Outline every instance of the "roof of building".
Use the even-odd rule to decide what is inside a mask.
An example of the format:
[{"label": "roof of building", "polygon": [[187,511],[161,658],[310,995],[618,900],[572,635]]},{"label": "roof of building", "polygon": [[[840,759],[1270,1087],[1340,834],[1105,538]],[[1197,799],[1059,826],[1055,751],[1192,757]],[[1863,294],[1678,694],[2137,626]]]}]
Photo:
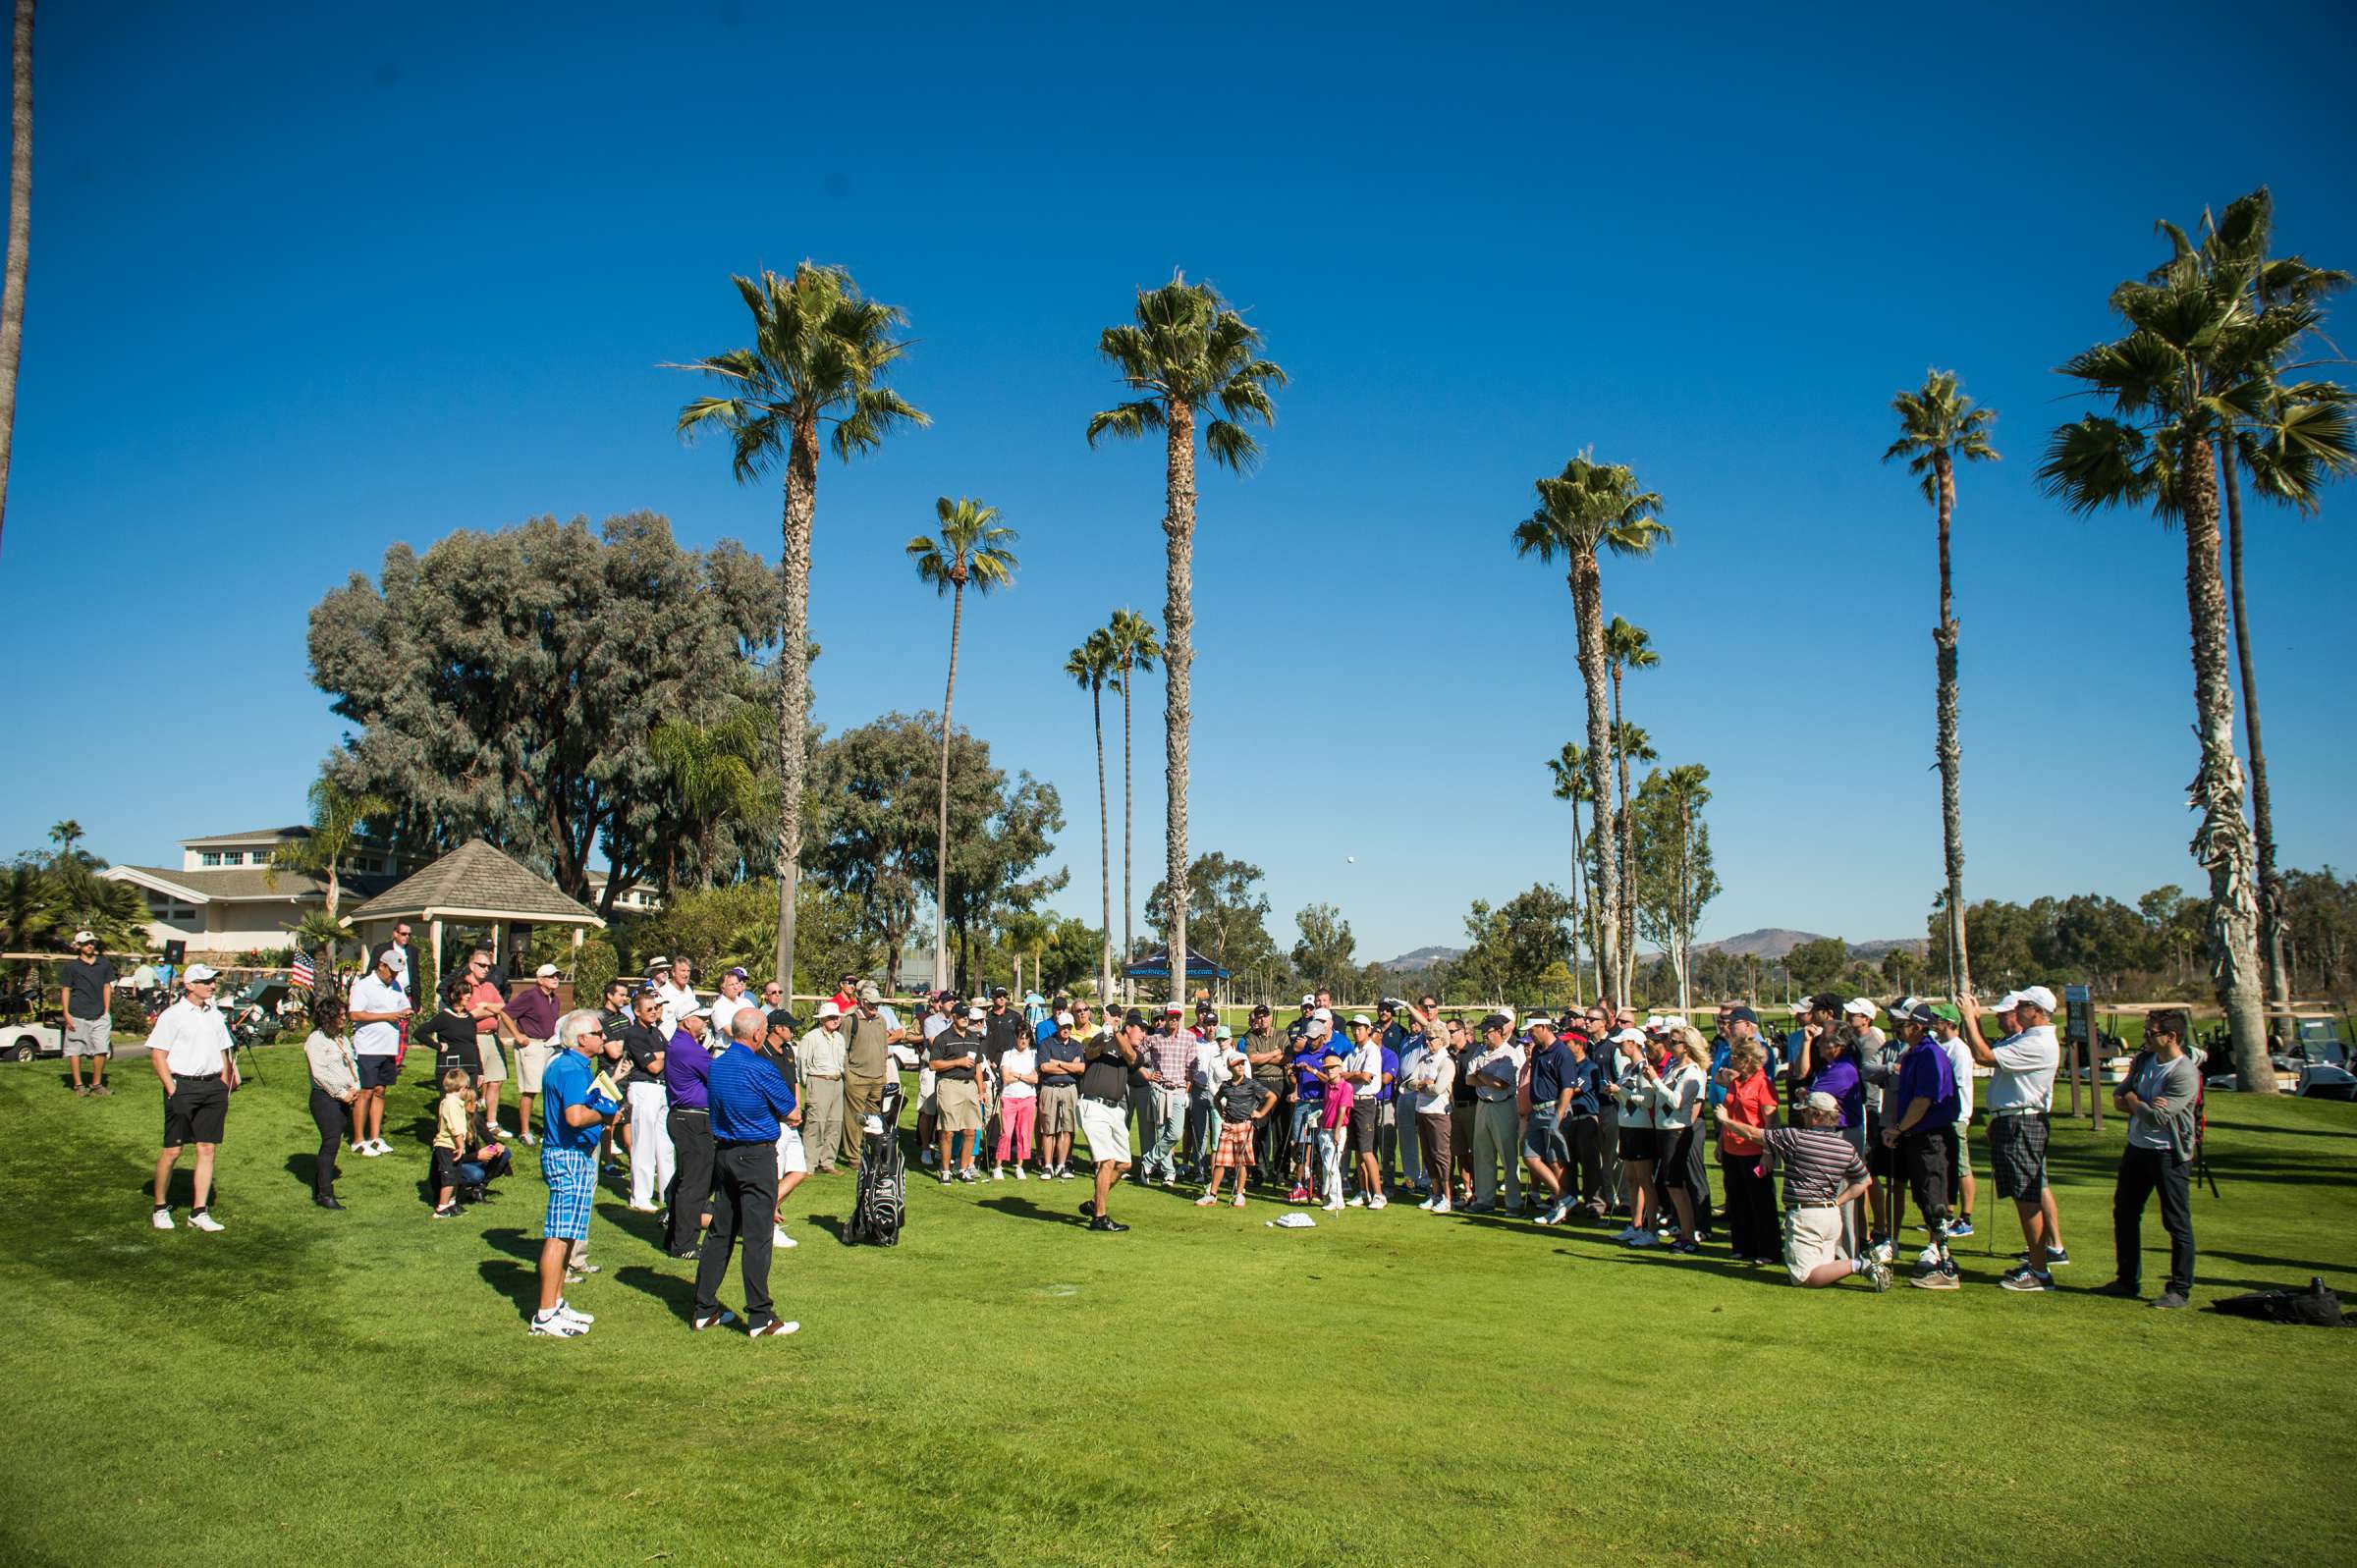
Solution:
[{"label": "roof of building", "polygon": [[[233,868],[192,870],[125,865],[110,868],[100,875],[116,880],[131,881],[182,896],[194,903],[284,900],[325,895],[325,879],[288,868]],[[385,886],[386,878],[348,874],[341,878],[342,892],[348,897],[365,897]]]},{"label": "roof of building", "polygon": [[604,922],[593,912],[488,842],[472,839],[345,915],[345,923],[392,919],[429,919],[450,916],[536,921],[603,927]]},{"label": "roof of building", "polygon": [[245,833],[200,837],[179,841],[183,847],[196,848],[219,845],[240,844],[257,841],[275,842],[291,838],[308,838],[312,830],[305,825],[291,826],[256,830]]}]

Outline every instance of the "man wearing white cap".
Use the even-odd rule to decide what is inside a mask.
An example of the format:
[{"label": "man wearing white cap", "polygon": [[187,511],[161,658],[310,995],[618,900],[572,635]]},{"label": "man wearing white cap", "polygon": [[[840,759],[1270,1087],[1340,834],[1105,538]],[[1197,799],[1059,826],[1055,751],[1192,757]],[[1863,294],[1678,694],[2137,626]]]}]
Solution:
[{"label": "man wearing white cap", "polygon": [[2052,1290],[2051,1267],[2070,1261],[2058,1241],[2056,1203],[2047,1178],[2047,1149],[2054,1081],[2059,1065],[2059,1046],[2052,1021],[2056,1000],[2048,988],[2034,985],[2002,998],[1994,1011],[2013,1013],[2018,1028],[1992,1047],[1984,1041],[1979,1022],[1983,1009],[1971,994],[1958,999],[1964,1041],[1975,1062],[1995,1068],[1987,1095],[1988,1134],[1998,1197],[2014,1199],[2028,1247],[2018,1267],[2000,1278],[2005,1288],[2018,1291]]},{"label": "man wearing white cap", "polygon": [[411,1016],[411,1000],[397,983],[396,946],[389,945],[375,953],[369,972],[356,977],[347,999],[347,1022],[354,1026],[353,1043],[360,1088],[351,1109],[355,1152],[369,1158],[392,1152],[381,1136],[386,1089],[399,1077],[400,1024]]},{"label": "man wearing white cap", "polygon": [[557,999],[559,970],[552,962],[537,966],[533,984],[508,1004],[507,1015],[521,1042],[518,1049],[519,1110],[523,1144],[536,1146],[535,1106],[542,1089],[543,1076],[558,1048],[555,1037],[561,1010]]},{"label": "man wearing white cap", "polygon": [[843,1034],[842,1007],[832,999],[819,1002],[813,1027],[801,1036],[795,1049],[799,1082],[793,1086],[800,1096],[803,1114],[801,1132],[807,1157],[817,1174],[832,1174],[844,1143],[844,1080],[847,1044]]},{"label": "man wearing white cap", "polygon": [[168,1179],[185,1144],[196,1145],[191,1226],[208,1233],[226,1228],[209,1215],[209,1203],[216,1151],[223,1137],[229,1095],[239,1082],[226,1021],[215,1003],[216,971],[199,963],[187,970],[184,997],[163,1011],[147,1040],[151,1063],[163,1090],[164,1140],[154,1173],[152,1225],[161,1230],[174,1229],[168,1196]]},{"label": "man wearing white cap", "polygon": [[1036,1045],[1038,1095],[1036,1118],[1041,1175],[1070,1180],[1069,1160],[1073,1138],[1078,1129],[1077,1090],[1085,1068],[1082,1043],[1077,1038],[1073,1011],[1061,1009],[1049,1018],[1050,1035]]},{"label": "man wearing white cap", "polygon": [[[111,989],[116,976],[112,964],[101,952],[94,933],[82,929],[72,940],[77,956],[63,965],[60,1001],[65,1023],[63,1048],[76,1096],[111,1096],[105,1082],[105,1069],[111,1051]],[[91,1082],[85,1087],[82,1080],[82,1063],[86,1057],[91,1065]]]}]

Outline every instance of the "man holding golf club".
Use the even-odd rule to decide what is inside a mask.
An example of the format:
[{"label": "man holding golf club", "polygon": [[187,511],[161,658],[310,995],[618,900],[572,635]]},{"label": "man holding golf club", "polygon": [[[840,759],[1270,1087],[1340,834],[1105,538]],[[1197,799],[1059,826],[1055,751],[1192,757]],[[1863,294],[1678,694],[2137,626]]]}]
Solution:
[{"label": "man holding golf club", "polygon": [[2023,1261],[2000,1280],[2006,1288],[2022,1291],[2052,1290],[2051,1265],[2068,1262],[2056,1237],[2056,1219],[2047,1177],[2049,1119],[2055,1078],[2059,1065],[2059,1047],[2052,1022],[2056,999],[2045,986],[2032,986],[2003,998],[1994,1011],[2013,1013],[2019,1027],[1993,1047],[1985,1042],[1979,1023],[1983,1008],[1969,992],[1957,1000],[1966,1047],[1975,1062],[1995,1068],[1987,1095],[1988,1134],[1998,1195],[2015,1201],[2027,1247]]}]

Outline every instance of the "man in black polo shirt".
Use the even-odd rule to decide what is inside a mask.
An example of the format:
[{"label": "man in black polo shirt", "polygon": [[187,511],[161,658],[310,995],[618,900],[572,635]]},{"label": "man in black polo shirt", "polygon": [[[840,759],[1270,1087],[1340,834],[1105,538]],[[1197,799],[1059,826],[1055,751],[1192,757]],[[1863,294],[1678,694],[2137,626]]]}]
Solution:
[{"label": "man in black polo shirt", "polygon": [[1094,1162],[1095,1193],[1093,1203],[1083,1203],[1081,1212],[1096,1232],[1121,1232],[1129,1228],[1110,1218],[1107,1208],[1110,1191],[1131,1160],[1126,1109],[1129,1072],[1140,1060],[1147,1028],[1143,1014],[1131,1008],[1118,1029],[1101,1033],[1084,1045],[1084,1066],[1079,1089],[1079,1117]]},{"label": "man in black polo shirt", "polygon": [[[76,1096],[112,1096],[105,1082],[105,1069],[111,1051],[111,988],[116,977],[110,961],[101,952],[94,933],[83,929],[73,938],[77,956],[62,966],[61,1007],[64,1014],[63,1047]],[[91,1081],[85,1088],[80,1070],[84,1057],[91,1063]]]},{"label": "man in black polo shirt", "polygon": [[631,1174],[630,1210],[641,1213],[657,1213],[657,1197],[669,1186],[674,1158],[666,1123],[670,1105],[663,1075],[664,1057],[670,1042],[662,1024],[667,1000],[652,985],[642,988],[636,998],[633,1020],[623,1029],[622,1045],[632,1070],[624,1086],[630,1112]]},{"label": "man in black polo shirt", "polygon": [[[982,1053],[983,1008],[971,1008],[965,1017],[955,1017],[926,1044],[927,1063],[934,1074],[941,1183],[975,1181],[975,1143],[983,1123],[976,1069]],[[954,1167],[960,1133],[965,1137],[963,1164]]]}]

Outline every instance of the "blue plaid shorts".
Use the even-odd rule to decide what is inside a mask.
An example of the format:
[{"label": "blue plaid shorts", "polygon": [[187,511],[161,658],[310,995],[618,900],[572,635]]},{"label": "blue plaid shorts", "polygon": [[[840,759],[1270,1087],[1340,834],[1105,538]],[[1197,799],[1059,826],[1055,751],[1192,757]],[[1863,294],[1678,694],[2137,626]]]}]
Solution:
[{"label": "blue plaid shorts", "polygon": [[541,1151],[542,1170],[550,1191],[544,1225],[544,1238],[575,1240],[586,1237],[597,1181],[596,1156],[593,1151],[576,1151],[544,1144]]}]

